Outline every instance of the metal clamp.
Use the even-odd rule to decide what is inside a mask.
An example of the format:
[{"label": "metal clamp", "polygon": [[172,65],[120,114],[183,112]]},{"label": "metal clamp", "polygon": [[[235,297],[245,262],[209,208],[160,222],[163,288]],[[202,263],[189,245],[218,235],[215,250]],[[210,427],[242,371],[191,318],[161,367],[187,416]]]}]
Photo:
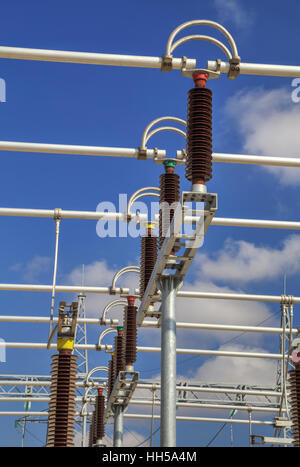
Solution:
[{"label": "metal clamp", "polygon": [[54,220],[61,220],[62,216],[62,209],[60,208],[55,208],[54,210],[54,214],[53,216]]},{"label": "metal clamp", "polygon": [[142,148],[144,147],[139,147],[138,150],[138,154],[137,159],[140,160],[147,160],[147,149],[146,147]]},{"label": "metal clamp", "polygon": [[235,57],[234,57],[229,60],[230,68],[229,66],[228,78],[230,79],[234,79],[238,77],[240,73],[240,62],[241,60],[239,56]]},{"label": "metal clamp", "polygon": [[[163,54],[162,56],[161,71],[164,72],[171,72],[173,68],[173,56],[171,55]],[[184,58],[186,58],[185,56]]]},{"label": "metal clamp", "polygon": [[281,305],[285,305],[289,306],[293,305],[294,301],[294,297],[292,295],[288,295],[282,294],[281,297]]}]

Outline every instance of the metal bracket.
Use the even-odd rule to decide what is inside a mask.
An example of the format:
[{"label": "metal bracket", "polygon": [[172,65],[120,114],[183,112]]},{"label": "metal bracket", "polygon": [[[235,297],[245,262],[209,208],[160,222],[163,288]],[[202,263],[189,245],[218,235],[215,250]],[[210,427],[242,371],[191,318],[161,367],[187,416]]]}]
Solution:
[{"label": "metal bracket", "polygon": [[294,440],[291,438],[282,438],[268,437],[260,435],[251,435],[251,444],[254,445],[274,444],[283,445],[292,445]]},{"label": "metal bracket", "polygon": [[229,66],[228,78],[230,79],[234,79],[238,77],[240,73],[240,61],[241,61],[240,57],[234,57],[229,60],[230,68]]},{"label": "metal bracket", "polygon": [[171,72],[173,68],[173,63],[172,65],[173,60],[173,56],[172,55],[168,55],[164,54],[162,56],[161,71],[164,72]]},{"label": "metal bracket", "polygon": [[139,372],[129,371],[120,371],[115,383],[109,399],[107,402],[107,406],[104,415],[104,423],[107,423],[108,419],[114,414],[114,406],[121,405],[124,411],[127,407],[133,394],[138,382],[139,376]]},{"label": "metal bracket", "polygon": [[[145,317],[148,316],[149,307],[152,303],[160,301],[160,297],[157,293],[157,280],[164,274],[170,274],[170,270],[174,271],[174,276],[182,282],[192,262],[195,255],[198,250],[198,246],[192,247],[190,241],[196,240],[199,232],[203,224],[203,233],[205,234],[217,209],[217,194],[189,192],[183,192],[183,202],[188,200],[205,202],[204,212],[203,210],[204,215],[199,218],[195,217],[195,227],[194,235],[190,236],[181,234],[184,223],[184,206],[179,203],[178,207],[175,212],[169,231],[169,235],[166,237],[161,249],[143,297],[137,314],[137,325],[141,326]],[[185,249],[179,256],[171,255],[175,245]],[[149,316],[153,316],[153,310],[149,312]]]},{"label": "metal bracket", "polygon": [[291,421],[285,417],[275,417],[274,422],[274,427],[277,428],[291,428],[292,426],[292,421]]}]

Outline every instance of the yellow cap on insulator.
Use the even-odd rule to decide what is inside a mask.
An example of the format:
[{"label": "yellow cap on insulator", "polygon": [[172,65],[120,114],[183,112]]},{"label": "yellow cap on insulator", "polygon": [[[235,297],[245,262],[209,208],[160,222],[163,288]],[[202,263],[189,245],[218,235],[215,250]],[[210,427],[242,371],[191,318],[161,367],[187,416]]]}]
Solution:
[{"label": "yellow cap on insulator", "polygon": [[57,349],[60,350],[64,349],[67,350],[73,350],[74,346],[74,339],[70,338],[57,337]]}]

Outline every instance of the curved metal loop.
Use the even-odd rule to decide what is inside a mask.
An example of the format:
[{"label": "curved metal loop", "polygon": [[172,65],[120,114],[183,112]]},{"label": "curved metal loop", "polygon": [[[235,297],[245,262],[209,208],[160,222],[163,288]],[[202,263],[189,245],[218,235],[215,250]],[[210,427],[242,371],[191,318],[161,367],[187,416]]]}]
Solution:
[{"label": "curved metal loop", "polygon": [[101,344],[101,340],[107,335],[114,332],[117,332],[117,329],[113,328],[108,328],[103,331],[102,332],[99,336],[97,344],[97,345],[98,350]]},{"label": "curved metal loop", "polygon": [[116,306],[123,305],[127,305],[127,301],[125,300],[118,299],[109,303],[104,309],[102,314],[101,321],[102,322],[104,323],[105,318],[106,320],[106,315],[108,311],[112,308]]},{"label": "curved metal loop", "polygon": [[[93,388],[94,387],[85,387],[83,402],[80,413],[82,415],[80,416],[86,415],[85,411],[86,405],[87,405],[89,401],[85,399],[87,398],[88,394]],[[88,382],[91,375],[97,371],[104,371],[108,372],[108,368],[103,366],[99,366],[92,369],[87,375],[85,383],[87,385]],[[104,389],[106,389],[106,385],[104,382],[103,384],[99,384],[99,387],[101,387]]]},{"label": "curved metal loop", "polygon": [[111,289],[114,290],[116,287],[116,282],[121,275],[128,272],[133,272],[140,273],[140,267],[138,266],[128,266],[121,269],[115,274],[113,278],[112,283]]},{"label": "curved metal loop", "polygon": [[218,40],[213,37],[204,35],[191,35],[180,39],[173,44],[171,48],[170,53],[172,54],[176,48],[184,43],[194,40],[203,40],[211,43],[215,45],[221,49],[225,54],[227,57],[229,62],[232,58],[232,55],[230,51],[222,42]]},{"label": "curved metal loop", "polygon": [[[131,220],[132,214],[130,211],[131,206],[135,203],[134,202],[141,198],[145,196],[152,196],[159,197],[160,189],[161,188],[155,187],[143,187],[135,192],[130,198],[127,205],[126,216],[127,214],[127,220]],[[153,192],[149,191],[148,193],[147,190],[153,190]]]},{"label": "curved metal loop", "polygon": [[155,134],[162,131],[172,131],[177,133],[181,135],[185,138],[186,138],[186,133],[183,131],[175,127],[171,127],[165,126],[167,127],[160,127],[151,131],[151,132],[147,134],[147,136],[145,140],[145,144],[147,144],[148,140]]},{"label": "curved metal loop", "polygon": [[175,29],[172,32],[167,42],[166,49],[166,55],[171,55],[172,45],[174,39],[177,34],[187,27],[199,25],[206,26],[211,26],[219,31],[225,36],[229,43],[231,47],[232,53],[233,58],[239,58],[237,47],[235,42],[232,36],[227,29],[218,23],[210,20],[193,20],[184,23],[180,25]]},{"label": "curved metal loop", "polygon": [[164,116],[166,117],[161,117],[154,120],[149,123],[145,129],[142,136],[141,147],[141,149],[146,149],[146,141],[149,130],[156,124],[163,121],[174,121],[182,124],[186,126],[186,121],[182,119],[176,117],[168,116]]}]

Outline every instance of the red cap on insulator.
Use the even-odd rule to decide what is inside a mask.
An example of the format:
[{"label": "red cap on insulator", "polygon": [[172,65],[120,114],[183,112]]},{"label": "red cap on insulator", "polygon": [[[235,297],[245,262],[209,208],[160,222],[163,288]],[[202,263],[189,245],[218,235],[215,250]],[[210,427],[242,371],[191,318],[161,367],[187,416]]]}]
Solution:
[{"label": "red cap on insulator", "polygon": [[97,389],[98,395],[102,395],[103,393],[103,388],[99,388]]},{"label": "red cap on insulator", "polygon": [[193,79],[196,87],[202,87],[202,88],[206,86],[206,83],[208,79],[208,73],[200,72],[201,71],[197,72],[197,71],[193,73]]},{"label": "red cap on insulator", "polygon": [[128,306],[134,306],[135,298],[134,296],[128,296],[127,298],[128,304]]}]

